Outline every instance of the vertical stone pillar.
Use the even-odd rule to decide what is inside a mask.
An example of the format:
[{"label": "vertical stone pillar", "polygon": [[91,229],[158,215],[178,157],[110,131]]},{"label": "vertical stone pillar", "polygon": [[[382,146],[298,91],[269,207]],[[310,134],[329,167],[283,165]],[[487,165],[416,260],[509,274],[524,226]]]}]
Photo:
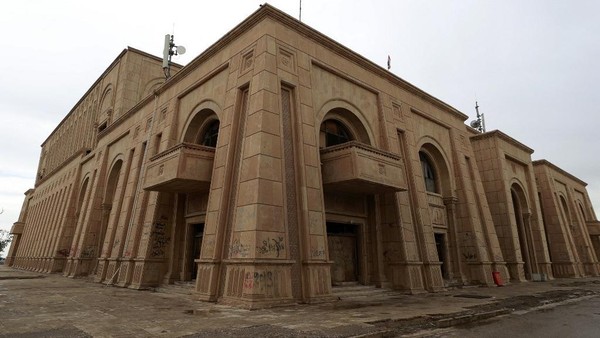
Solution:
[{"label": "vertical stone pillar", "polygon": [[372,228],[372,231],[374,239],[374,260],[376,271],[373,281],[377,287],[389,287],[390,283],[388,282],[385,274],[383,240],[383,228],[382,211],[385,207],[383,204],[384,196],[374,196],[373,199],[369,199],[369,214],[373,214],[372,220],[374,224],[370,224],[369,228]]},{"label": "vertical stone pillar", "polygon": [[13,266],[16,254],[18,251],[25,223],[21,222],[15,222],[10,232],[13,236],[9,250],[6,259],[6,266]]},{"label": "vertical stone pillar", "polygon": [[[198,262],[198,268],[195,291],[198,298],[205,301],[217,301],[223,291],[225,265],[224,261],[231,251],[235,251],[242,248],[230,242],[231,222],[233,215],[233,208],[231,204],[236,195],[237,187],[237,178],[240,173],[240,160],[242,149],[242,131],[245,125],[249,94],[247,86],[240,90],[231,78],[237,79],[239,69],[235,68],[230,70],[230,83],[228,82],[228,92],[226,96],[226,106],[220,116],[219,137],[213,167],[201,253]],[[247,52],[243,59],[250,60],[251,52]]]},{"label": "vertical stone pillar", "polygon": [[104,278],[106,274],[107,270],[107,254],[103,252],[103,248],[104,244],[102,241],[104,239],[110,217],[112,207],[112,203],[101,203],[101,212],[100,229],[99,235],[97,239],[97,254],[96,271],[94,280],[97,282],[101,282]]},{"label": "vertical stone pillar", "polygon": [[19,217],[18,221],[14,223],[10,233],[14,236],[13,237],[7,256],[6,261],[7,266],[13,266],[15,262],[15,258],[18,256],[22,256],[22,254],[19,250],[19,248],[22,237],[26,223],[27,218],[29,211],[29,206],[31,198],[35,190],[34,189],[30,189],[25,192],[25,196],[24,200]]},{"label": "vertical stone pillar", "polygon": [[284,157],[281,115],[279,105],[277,76],[269,71],[264,70],[255,72],[251,83],[247,106],[242,113],[246,115],[246,122],[242,131],[242,147],[239,159],[241,163],[240,170],[236,180],[237,192],[231,207],[234,212],[231,223],[231,233],[226,244],[229,248],[227,257],[223,301],[251,308],[270,306],[294,302],[292,290],[292,266],[294,262],[290,248],[289,228],[291,224],[286,216]]},{"label": "vertical stone pillar", "polygon": [[449,278],[457,280],[462,284],[466,281],[465,280],[461,264],[461,251],[460,244],[458,240],[457,221],[456,209],[457,209],[458,198],[454,197],[447,197],[443,199],[446,209],[448,225],[448,232],[452,265],[449,268]]}]

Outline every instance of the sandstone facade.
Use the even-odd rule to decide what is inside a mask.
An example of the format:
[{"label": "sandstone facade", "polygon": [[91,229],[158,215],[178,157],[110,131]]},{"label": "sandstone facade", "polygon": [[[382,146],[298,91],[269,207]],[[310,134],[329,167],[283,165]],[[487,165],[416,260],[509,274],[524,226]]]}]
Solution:
[{"label": "sandstone facade", "polygon": [[[174,76],[164,82],[160,59],[131,48],[124,51],[96,82],[43,144],[35,188],[27,192],[20,218],[13,228],[14,239],[7,262],[14,267],[46,272],[60,272],[69,277],[91,275],[99,282],[133,288],[144,288],[194,279],[197,298],[252,308],[303,302],[330,301],[332,286],[357,283],[417,292],[439,291],[450,285],[476,284],[493,285],[492,272],[499,272],[504,280],[525,281],[542,275],[549,279],[566,265],[579,272],[567,275],[598,274],[598,262],[586,227],[597,223],[583,184],[576,179],[567,201],[582,201],[586,217],[579,220],[577,232],[561,242],[548,228],[569,227],[554,224],[552,197],[554,180],[536,180],[539,165],[531,162],[531,150],[498,131],[479,135],[465,125],[466,115],[267,4],[183,68],[175,67]],[[577,253],[578,259],[554,255],[553,244]],[[555,267],[554,256],[562,267]]]}]

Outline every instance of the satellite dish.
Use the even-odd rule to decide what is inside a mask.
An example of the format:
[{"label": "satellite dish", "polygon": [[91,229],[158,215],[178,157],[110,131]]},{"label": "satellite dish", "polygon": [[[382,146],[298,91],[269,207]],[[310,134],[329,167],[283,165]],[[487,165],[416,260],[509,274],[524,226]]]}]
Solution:
[{"label": "satellite dish", "polygon": [[478,120],[474,120],[470,122],[470,126],[475,129],[478,129],[480,127],[480,123],[482,123]]},{"label": "satellite dish", "polygon": [[176,55],[182,55],[186,53],[186,48],[183,46],[176,46]]}]

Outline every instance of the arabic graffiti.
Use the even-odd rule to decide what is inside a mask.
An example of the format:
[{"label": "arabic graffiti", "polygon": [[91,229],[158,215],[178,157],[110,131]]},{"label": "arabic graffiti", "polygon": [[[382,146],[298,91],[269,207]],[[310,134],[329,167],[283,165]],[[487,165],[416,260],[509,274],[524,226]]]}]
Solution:
[{"label": "arabic graffiti", "polygon": [[277,258],[278,257],[279,257],[281,252],[285,249],[283,237],[279,236],[277,239],[273,238],[268,238],[262,241],[262,244],[256,247],[258,253],[263,255],[271,253],[275,253]]},{"label": "arabic graffiti", "polygon": [[167,234],[167,226],[165,223],[161,223],[157,222],[158,223],[154,223],[153,229],[151,233],[151,239],[152,243],[151,248],[151,257],[156,258],[165,256],[165,251],[168,244],[169,244],[170,238]]}]

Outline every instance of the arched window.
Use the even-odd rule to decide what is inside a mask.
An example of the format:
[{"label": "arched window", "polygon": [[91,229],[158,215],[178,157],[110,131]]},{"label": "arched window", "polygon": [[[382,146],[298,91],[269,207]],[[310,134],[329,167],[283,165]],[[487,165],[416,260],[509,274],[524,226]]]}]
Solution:
[{"label": "arched window", "polygon": [[436,177],[435,173],[434,168],[428,156],[424,152],[419,152],[419,156],[421,164],[425,183],[426,191],[436,193],[438,192],[436,181]]},{"label": "arched window", "polygon": [[582,217],[584,221],[588,221],[587,220],[586,214],[583,207],[581,203],[578,203],[579,208],[581,213],[581,217]]},{"label": "arched window", "polygon": [[202,145],[210,147],[216,147],[218,138],[219,128],[220,124],[218,120],[216,120],[211,123],[210,123],[201,136],[198,142]]},{"label": "arched window", "polygon": [[567,203],[564,197],[561,195],[560,197],[559,195],[560,203],[562,208],[561,208],[565,222],[568,225],[572,225],[572,223],[568,207]]},{"label": "arched window", "polygon": [[320,132],[321,140],[325,140],[325,146],[328,147],[336,145],[345,143],[353,140],[352,134],[348,130],[343,124],[336,120],[331,119],[324,121],[321,125]]}]

